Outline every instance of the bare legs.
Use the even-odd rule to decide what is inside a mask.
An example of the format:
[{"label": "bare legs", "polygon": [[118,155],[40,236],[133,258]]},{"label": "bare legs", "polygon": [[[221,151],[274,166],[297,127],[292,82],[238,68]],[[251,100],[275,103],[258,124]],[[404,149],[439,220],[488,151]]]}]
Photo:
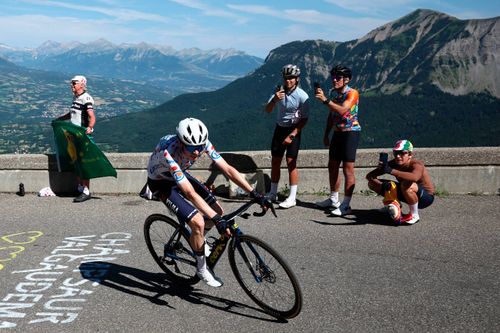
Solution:
[{"label": "bare legs", "polygon": [[[345,180],[344,188],[344,192],[345,196],[352,197],[354,191],[355,185],[354,162],[343,162],[343,172]],[[328,165],[329,173],[329,177],[330,187],[331,191],[339,192],[340,188],[341,181],[341,177],[339,175],[339,171],[341,163],[340,161],[330,160]]]}]

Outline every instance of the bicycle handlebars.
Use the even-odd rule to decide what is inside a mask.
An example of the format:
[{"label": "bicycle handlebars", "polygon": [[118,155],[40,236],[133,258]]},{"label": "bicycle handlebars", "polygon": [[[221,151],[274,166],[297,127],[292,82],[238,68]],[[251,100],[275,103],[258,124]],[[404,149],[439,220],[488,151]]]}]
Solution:
[{"label": "bicycle handlebars", "polygon": [[[250,207],[256,203],[257,203],[257,199],[255,198],[245,203],[239,208],[233,212],[226,214],[223,218],[228,221],[232,221],[235,217],[240,215],[250,208]],[[256,216],[260,217],[264,216],[267,212],[268,209],[262,207],[262,211],[260,212],[254,212],[253,215]],[[277,217],[277,215],[274,207],[272,203],[269,200],[269,208],[275,217]]]}]

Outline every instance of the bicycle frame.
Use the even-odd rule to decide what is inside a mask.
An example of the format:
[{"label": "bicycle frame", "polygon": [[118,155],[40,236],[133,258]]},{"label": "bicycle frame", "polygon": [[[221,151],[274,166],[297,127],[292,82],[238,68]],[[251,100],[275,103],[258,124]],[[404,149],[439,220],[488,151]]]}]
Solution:
[{"label": "bicycle frame", "polygon": [[[237,248],[249,269],[257,282],[261,282],[263,280],[258,277],[240,244],[238,240],[239,236],[243,234],[239,226],[236,224],[235,219],[247,210],[257,201],[251,200],[243,205],[238,209],[233,212],[226,215],[223,218],[230,223],[230,229],[232,230],[231,237],[227,237],[226,235],[222,235],[215,241],[210,254],[207,259],[207,266],[211,269],[213,269],[226,250],[228,244],[233,238],[236,245]],[[172,241],[181,236],[180,232],[178,229],[170,238],[165,245],[164,254],[165,258],[170,258],[189,263],[186,259],[180,258],[177,256],[169,253],[169,244],[172,244]],[[259,261],[259,267],[264,267],[267,274],[267,265],[265,265],[264,261],[255,248],[249,243],[249,247]],[[179,223],[189,237],[191,236],[191,232],[185,223]],[[189,254],[195,259],[195,255],[193,251],[189,250]],[[256,215],[263,215],[263,213],[253,213]],[[272,209],[273,214],[276,215],[273,207]]]}]

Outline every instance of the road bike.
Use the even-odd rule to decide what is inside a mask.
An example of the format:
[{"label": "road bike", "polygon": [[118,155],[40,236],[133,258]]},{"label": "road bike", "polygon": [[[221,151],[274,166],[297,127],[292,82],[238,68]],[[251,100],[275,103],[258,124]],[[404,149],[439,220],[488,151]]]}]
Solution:
[{"label": "road bike", "polygon": [[[241,287],[251,299],[267,313],[277,318],[294,318],[300,313],[302,306],[302,295],[299,283],[295,275],[284,259],[268,244],[256,237],[243,233],[235,220],[237,216],[246,218],[250,215],[245,212],[253,205],[257,203],[256,198],[245,203],[239,208],[223,217],[232,231],[231,238],[221,234],[211,245],[210,254],[207,258],[207,265],[212,271],[227,248],[230,266],[235,277]],[[152,214],[145,220],[144,229],[145,240],[148,248],[155,261],[161,268],[174,282],[192,285],[200,281],[196,273],[196,258],[189,242],[191,232],[188,225],[161,214]],[[253,216],[263,216],[267,213],[263,208],[262,212],[254,212]],[[274,208],[271,203],[270,211],[276,216]]]}]

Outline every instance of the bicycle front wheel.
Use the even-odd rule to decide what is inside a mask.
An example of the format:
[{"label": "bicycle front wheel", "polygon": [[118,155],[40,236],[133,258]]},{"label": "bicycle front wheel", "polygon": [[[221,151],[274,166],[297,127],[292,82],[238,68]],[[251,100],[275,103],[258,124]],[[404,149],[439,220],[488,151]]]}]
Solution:
[{"label": "bicycle front wheel", "polygon": [[159,214],[153,214],[146,219],[144,226],[144,235],[147,246],[151,254],[156,262],[165,273],[175,282],[187,284],[196,284],[199,280],[196,274],[196,261],[195,256],[190,246],[188,237],[183,229],[178,222],[166,216]]},{"label": "bicycle front wheel", "polygon": [[238,282],[243,289],[252,300],[268,313],[277,318],[292,318],[296,316],[300,313],[302,306],[302,295],[298,281],[294,274],[284,259],[269,245],[255,237],[248,235],[241,235],[237,239],[233,239],[228,250],[228,255],[231,268]]}]

